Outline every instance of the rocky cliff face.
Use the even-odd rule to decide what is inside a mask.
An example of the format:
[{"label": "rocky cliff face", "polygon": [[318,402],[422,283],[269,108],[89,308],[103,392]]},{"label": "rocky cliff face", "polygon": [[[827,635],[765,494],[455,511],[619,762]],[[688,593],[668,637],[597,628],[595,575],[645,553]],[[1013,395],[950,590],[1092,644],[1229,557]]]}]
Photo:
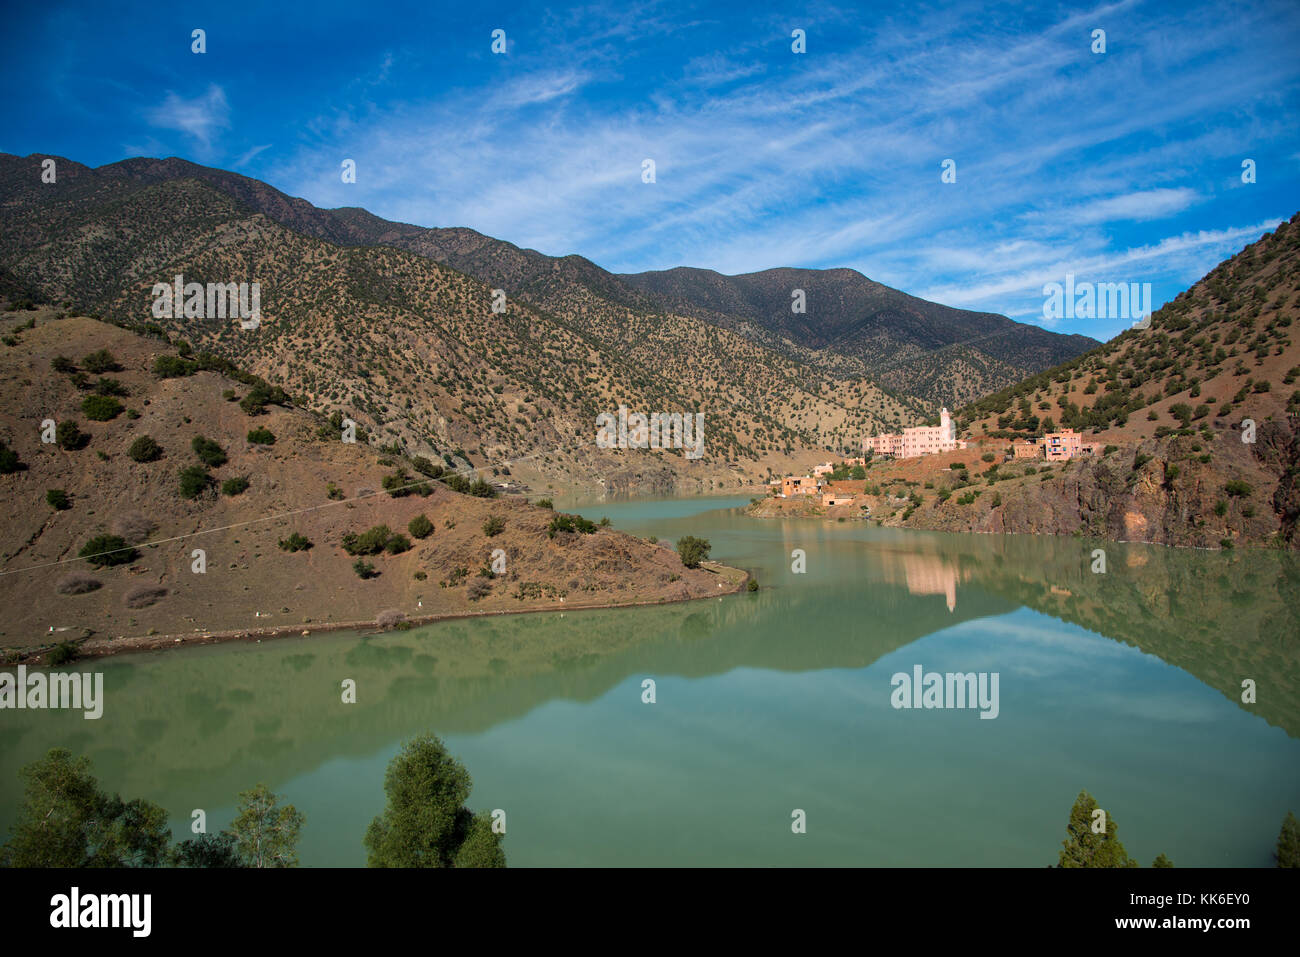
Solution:
[{"label": "rocky cliff face", "polygon": [[869,493],[837,512],[790,500],[766,498],[746,510],[752,517],[859,517],[862,505],[870,506],[870,517],[887,526],[945,531],[1039,535],[1072,535],[1177,546],[1219,548],[1239,545],[1300,548],[1300,419],[1260,422],[1253,442],[1242,441],[1243,433],[1226,427],[1217,434],[1197,432],[1146,440],[1133,447],[1048,466],[1040,460],[999,464],[976,476],[969,471],[931,471],[932,482],[908,481],[874,476],[867,482]]},{"label": "rocky cliff face", "polygon": [[1297,423],[1263,422],[1253,444],[1231,433],[1210,444],[1191,436],[1166,437],[1141,443],[1136,450],[1072,461],[1058,472],[969,489],[979,493],[974,502],[962,505],[956,496],[916,508],[906,522],[896,509],[883,524],[951,531],[1053,535],[1080,534],[1121,541],[1139,541],[1169,545],[1216,548],[1228,545],[1277,545],[1300,548],[1296,517],[1300,516],[1300,436]]}]

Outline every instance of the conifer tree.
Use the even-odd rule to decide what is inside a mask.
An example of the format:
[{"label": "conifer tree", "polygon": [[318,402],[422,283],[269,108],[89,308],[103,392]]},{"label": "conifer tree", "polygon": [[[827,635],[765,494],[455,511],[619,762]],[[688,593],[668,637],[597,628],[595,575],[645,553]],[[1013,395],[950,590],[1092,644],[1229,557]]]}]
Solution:
[{"label": "conifer tree", "polygon": [[1063,868],[1123,868],[1139,866],[1129,856],[1117,836],[1117,825],[1112,816],[1104,812],[1104,833],[1094,833],[1094,820],[1101,821],[1102,817],[1093,814],[1100,810],[1094,798],[1085,791],[1081,791],[1071,810],[1067,830],[1068,836],[1059,857],[1059,866]]},{"label": "conifer tree", "polygon": [[1275,857],[1277,867],[1292,868],[1300,867],[1300,824],[1293,812],[1288,812],[1278,837]]}]

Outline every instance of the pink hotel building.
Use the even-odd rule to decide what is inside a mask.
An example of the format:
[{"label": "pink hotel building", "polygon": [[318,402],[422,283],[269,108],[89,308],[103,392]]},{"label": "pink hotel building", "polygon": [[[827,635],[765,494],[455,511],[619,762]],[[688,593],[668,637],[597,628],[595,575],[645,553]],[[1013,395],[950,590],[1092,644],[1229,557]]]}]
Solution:
[{"label": "pink hotel building", "polygon": [[877,455],[887,455],[897,458],[908,458],[967,448],[966,441],[956,439],[955,426],[947,409],[942,408],[939,425],[935,427],[923,426],[904,429],[901,434],[893,433],[867,437],[863,443],[864,451],[871,450]]}]

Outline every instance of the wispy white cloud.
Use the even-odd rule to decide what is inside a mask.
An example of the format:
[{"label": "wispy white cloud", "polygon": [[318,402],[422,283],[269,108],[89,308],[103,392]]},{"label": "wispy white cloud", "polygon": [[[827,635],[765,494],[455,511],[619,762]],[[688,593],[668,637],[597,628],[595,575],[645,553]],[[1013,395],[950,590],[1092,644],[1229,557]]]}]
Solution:
[{"label": "wispy white cloud", "polygon": [[[844,266],[934,300],[1032,318],[1041,308],[1041,286],[1068,271],[1155,282],[1175,292],[1268,227],[1259,209],[1243,214],[1226,198],[1245,150],[1296,138],[1270,101],[1295,102],[1300,78],[1295,62],[1260,52],[1258,39],[1296,30],[1297,17],[1268,4],[1246,3],[1229,18],[1209,4],[1157,15],[1136,0],[1123,0],[1049,20],[1004,24],[971,2],[933,14],[923,31],[894,16],[865,26],[833,7],[811,9],[802,24],[764,13],[763,31],[669,64],[642,81],[635,56],[656,37],[675,49],[707,25],[664,6],[549,13],[545,30],[511,52],[510,67],[479,88],[448,88],[427,99],[374,104],[323,115],[308,125],[312,141],[271,168],[280,186],[323,205],[363,205],[391,218],[431,225],[463,225],[553,254],[581,253],[608,268],[627,271],[690,264],[736,273],[779,265]],[[807,23],[810,53],[798,57],[789,51],[789,28]],[[336,176],[339,155],[358,160],[358,184],[346,187]],[[1108,53],[1091,53],[1089,30],[1100,23],[1108,30]],[[957,184],[940,183],[940,162],[957,160]],[[657,182],[641,182],[641,162],[655,160]],[[566,50],[564,67],[539,51],[556,44]],[[827,50],[839,33],[861,40]]]},{"label": "wispy white cloud", "polygon": [[234,161],[233,165],[237,167],[241,167],[246,165],[272,145],[268,143],[255,146],[251,148]]},{"label": "wispy white cloud", "polygon": [[212,154],[214,137],[221,131],[230,127],[230,109],[223,88],[212,83],[203,94],[189,99],[169,91],[160,105],[148,111],[147,116],[148,122],[155,127],[182,132],[193,138],[204,153]]}]

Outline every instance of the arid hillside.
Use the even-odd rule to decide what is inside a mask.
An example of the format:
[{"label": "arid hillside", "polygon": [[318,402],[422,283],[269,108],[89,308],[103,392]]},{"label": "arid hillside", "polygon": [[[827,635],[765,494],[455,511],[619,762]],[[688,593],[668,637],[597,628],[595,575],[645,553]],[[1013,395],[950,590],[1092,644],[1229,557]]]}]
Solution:
[{"label": "arid hillside", "polygon": [[0,442],[0,504],[6,516],[0,548],[0,598],[5,609],[0,644],[11,656],[66,640],[81,641],[86,652],[108,652],[151,636],[154,643],[225,633],[305,632],[342,623],[395,623],[427,617],[651,602],[726,594],[740,586],[745,575],[713,564],[690,570],[667,544],[655,545],[604,526],[579,524],[432,462],[373,447],[362,430],[356,443],[346,443],[336,421],[288,404],[282,392],[218,360],[90,318],[36,309],[0,313]]},{"label": "arid hillside", "polygon": [[[1300,548],[1300,351],[1291,329],[1300,312],[1300,215],[1230,259],[1152,316],[1149,329],[1132,329],[1091,353],[959,410],[969,449],[946,454],[868,464],[864,499],[854,505],[825,509],[766,500],[752,510],[759,517],[797,512],[836,517],[862,517],[864,505],[880,524],[965,532],[1084,535],[1112,539],[1212,548],[1246,545]],[[1008,460],[1013,442],[1029,441],[1064,427],[1079,431],[1096,452],[1061,463],[1036,459]]]},{"label": "arid hillside", "polygon": [[[862,377],[845,382],[806,362],[708,322],[606,298],[577,257],[538,264],[534,256],[492,254],[503,270],[484,281],[430,258],[449,246],[417,242],[396,224],[373,238],[413,246],[358,245],[360,211],[343,211],[341,219],[243,178],[195,167],[196,175],[178,179],[177,161],[135,161],[95,171],[66,160],[58,184],[40,184],[35,159],[0,158],[0,291],[102,316],[129,328],[158,327],[274,381],[315,411],[346,414],[412,454],[466,453],[475,466],[503,466],[535,488],[695,493],[748,484],[782,470],[803,452],[848,448],[872,425],[909,420],[925,410],[921,402],[891,395]],[[706,416],[704,456],[687,461],[678,449],[637,457],[595,447],[596,416],[622,407],[645,413],[701,412]],[[152,288],[180,274],[189,282],[259,282],[262,323],[253,331],[228,318],[153,315]]]}]

